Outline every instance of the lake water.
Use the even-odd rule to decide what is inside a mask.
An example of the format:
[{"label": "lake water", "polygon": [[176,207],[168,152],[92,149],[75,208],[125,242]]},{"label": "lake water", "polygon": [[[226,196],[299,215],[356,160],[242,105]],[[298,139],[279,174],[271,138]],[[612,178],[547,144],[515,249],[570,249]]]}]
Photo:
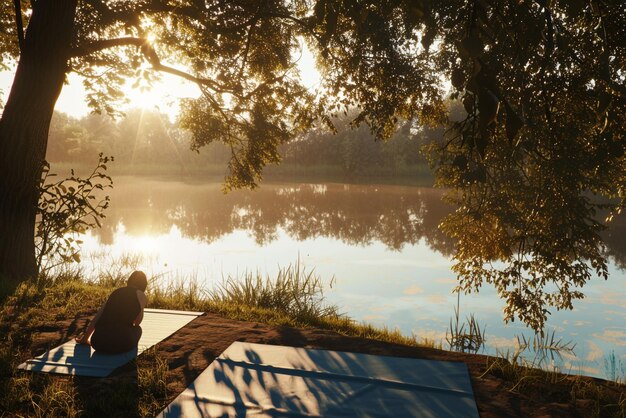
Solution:
[{"label": "lake water", "polygon": [[[140,267],[163,283],[173,278],[192,277],[211,288],[226,276],[239,276],[246,271],[257,271],[274,276],[279,269],[299,260],[308,270],[312,269],[333,287],[325,292],[328,302],[337,305],[353,319],[400,330],[405,334],[443,341],[457,301],[455,276],[451,271],[453,242],[437,229],[440,219],[452,209],[441,201],[441,191],[427,188],[382,185],[312,184],[264,184],[257,191],[237,191],[224,195],[217,183],[188,183],[119,176],[111,193],[111,205],[102,228],[84,237],[83,258],[85,267],[103,268],[93,256],[104,254],[114,258],[127,254],[140,254],[144,261]],[[552,363],[562,371],[611,378],[625,378],[626,371],[626,273],[623,268],[626,257],[626,221],[618,219],[606,238],[611,255],[610,280],[594,279],[583,289],[586,299],[576,302],[573,311],[552,312],[547,329],[558,337],[576,344],[574,354],[565,353]],[[517,336],[534,334],[517,322],[505,324],[502,319],[503,304],[486,284],[479,294],[461,296],[460,307],[462,319],[471,313],[486,331],[486,353],[516,349]]]}]

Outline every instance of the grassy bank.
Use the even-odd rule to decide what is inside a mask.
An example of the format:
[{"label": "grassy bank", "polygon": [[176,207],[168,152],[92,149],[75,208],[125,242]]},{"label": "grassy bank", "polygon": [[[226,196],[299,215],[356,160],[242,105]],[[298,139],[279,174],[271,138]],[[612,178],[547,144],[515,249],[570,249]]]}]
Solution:
[{"label": "grassy bank", "polygon": [[[154,349],[144,353],[136,360],[137,384],[101,388],[96,400],[90,401],[88,396],[82,396],[77,392],[85,378],[21,372],[17,367],[22,361],[52,346],[40,347],[37,343],[38,334],[65,327],[63,340],[69,339],[78,332],[77,320],[91,316],[115,288],[125,285],[127,276],[116,269],[100,274],[96,280],[85,281],[79,269],[67,269],[51,277],[43,276],[37,281],[24,282],[15,291],[0,293],[0,336],[0,416],[30,416],[43,417],[66,416],[119,416],[119,411],[137,410],[141,416],[151,416],[164,408],[166,365]],[[413,345],[433,343],[404,336],[399,332],[357,324],[338,312],[336,307],[323,305],[322,284],[317,276],[303,271],[296,265],[282,270],[278,277],[272,280],[248,273],[239,280],[227,279],[219,289],[211,291],[202,288],[194,282],[173,284],[162,287],[149,286],[148,293],[151,308],[190,310],[216,313],[233,319],[264,322],[269,324],[302,327],[311,326],[335,330],[345,334]]]},{"label": "grassy bank", "polygon": [[[168,366],[155,348],[141,354],[131,367],[137,371],[131,380],[120,378],[113,384],[97,386],[94,379],[22,372],[16,368],[21,362],[59,342],[42,344],[39,337],[53,331],[60,333],[61,342],[72,337],[114,288],[124,285],[128,271],[113,268],[86,282],[81,270],[67,269],[52,276],[42,276],[37,282],[25,282],[16,289],[1,297],[0,324],[0,416],[119,416],[120,411],[138,411],[139,416],[152,416],[167,404],[166,390]],[[337,307],[325,304],[323,296],[323,284],[319,277],[296,264],[281,270],[278,276],[271,279],[250,273],[238,278],[228,278],[216,289],[206,290],[193,281],[158,287],[153,284],[148,288],[150,307],[211,312],[228,318],[304,328],[313,327],[351,336],[362,337],[411,346],[434,346],[433,342],[405,336],[398,332],[355,323],[338,311]],[[525,367],[514,358],[485,357],[483,376],[496,377],[505,383],[498,390],[532,397],[548,388],[555,402],[580,404],[589,416],[607,417],[626,416],[626,390],[617,383],[582,377],[576,377]],[[86,386],[99,392],[96,396],[84,393]]]}]

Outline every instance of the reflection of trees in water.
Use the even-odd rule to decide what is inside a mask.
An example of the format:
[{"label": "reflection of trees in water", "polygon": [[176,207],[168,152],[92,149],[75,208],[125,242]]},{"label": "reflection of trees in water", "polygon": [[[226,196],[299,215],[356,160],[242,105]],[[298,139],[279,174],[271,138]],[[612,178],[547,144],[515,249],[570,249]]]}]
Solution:
[{"label": "reflection of trees in water", "polygon": [[329,237],[354,245],[366,245],[378,240],[391,249],[400,250],[406,244],[415,244],[423,238],[429,246],[445,255],[450,255],[455,247],[438,229],[439,220],[451,209],[440,200],[441,194],[438,190],[393,186],[357,185],[294,185],[286,186],[264,185],[256,191],[237,191],[224,195],[220,190],[220,185],[187,185],[176,183],[120,179],[113,193],[111,209],[100,233],[102,243],[111,245],[115,228],[121,221],[130,235],[166,234],[175,224],[185,236],[211,242],[236,230],[248,230],[258,244],[268,243],[277,238],[280,230],[299,240]]},{"label": "reflection of trees in water", "polygon": [[[112,244],[114,230],[121,221],[128,233],[135,236],[165,234],[175,225],[185,236],[211,242],[236,230],[247,230],[260,245],[276,240],[281,229],[293,238],[300,240],[331,237],[352,245],[365,245],[379,240],[391,249],[400,250],[405,244],[415,244],[422,239],[434,250],[448,256],[454,252],[454,242],[438,229],[438,223],[452,208],[441,201],[441,191],[432,189],[395,186],[329,184],[325,185],[312,185],[308,184],[281,186],[266,184],[254,191],[244,190],[223,194],[219,184],[202,184],[198,185],[123,178],[117,181],[113,193],[112,204],[105,223],[99,233],[102,244]],[[626,216],[615,218],[603,236],[608,248],[608,253],[620,268],[626,268]]]},{"label": "reflection of trees in water", "polygon": [[[443,243],[442,239],[429,239],[439,233],[437,226],[445,208],[440,199],[440,194],[434,191],[385,186],[354,186],[330,185],[321,190],[307,184],[296,188],[285,188],[262,194],[242,208],[244,213],[236,222],[238,228],[252,231],[259,244],[271,239],[279,226],[291,236],[299,240],[312,239],[319,237],[332,237],[353,245],[364,245],[378,240],[391,249],[399,250],[406,244],[415,244],[423,237],[429,242]],[[448,254],[452,249],[444,247],[439,249]]]},{"label": "reflection of trees in water", "polygon": [[626,271],[626,214],[622,214],[619,216],[614,218],[612,222],[609,224],[609,228],[601,234],[602,237],[607,247],[607,253],[619,268]]}]

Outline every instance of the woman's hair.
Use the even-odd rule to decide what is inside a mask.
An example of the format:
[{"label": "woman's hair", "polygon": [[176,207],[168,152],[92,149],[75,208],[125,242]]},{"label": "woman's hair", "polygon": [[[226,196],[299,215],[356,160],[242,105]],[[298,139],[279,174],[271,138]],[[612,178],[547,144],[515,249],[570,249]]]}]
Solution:
[{"label": "woman's hair", "polygon": [[145,273],[141,271],[135,271],[128,277],[127,285],[134,287],[142,291],[146,290],[148,282],[147,283],[147,278]]}]

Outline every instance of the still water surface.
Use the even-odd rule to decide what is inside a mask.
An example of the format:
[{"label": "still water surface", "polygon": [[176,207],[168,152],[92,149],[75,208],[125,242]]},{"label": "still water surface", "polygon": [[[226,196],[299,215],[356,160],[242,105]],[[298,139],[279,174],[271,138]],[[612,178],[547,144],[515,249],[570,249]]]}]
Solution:
[{"label": "still water surface", "polygon": [[[210,287],[222,281],[223,276],[237,276],[246,271],[257,271],[274,276],[279,268],[299,261],[332,285],[326,292],[327,301],[339,307],[353,319],[400,330],[406,334],[445,342],[445,334],[458,297],[454,294],[455,276],[451,270],[454,243],[436,228],[443,216],[452,209],[441,201],[441,190],[390,185],[347,185],[347,184],[264,184],[256,191],[235,191],[224,195],[220,183],[186,183],[125,177],[116,178],[111,205],[102,228],[84,237],[83,258],[88,269],[93,255],[106,254],[114,258],[124,254],[138,254],[144,257],[141,267],[160,282],[190,276]],[[583,289],[587,298],[576,303],[573,311],[554,312],[548,321],[548,330],[555,330],[557,337],[576,343],[575,355],[566,353],[553,361],[564,372],[623,379],[626,375],[626,221],[618,219],[606,237],[611,257],[609,281],[596,278]],[[472,313],[486,331],[487,353],[515,350],[518,335],[532,336],[532,332],[518,323],[503,324],[502,303],[492,288],[484,287],[478,295],[461,295],[461,317]],[[104,267],[92,261],[94,270]]]}]

